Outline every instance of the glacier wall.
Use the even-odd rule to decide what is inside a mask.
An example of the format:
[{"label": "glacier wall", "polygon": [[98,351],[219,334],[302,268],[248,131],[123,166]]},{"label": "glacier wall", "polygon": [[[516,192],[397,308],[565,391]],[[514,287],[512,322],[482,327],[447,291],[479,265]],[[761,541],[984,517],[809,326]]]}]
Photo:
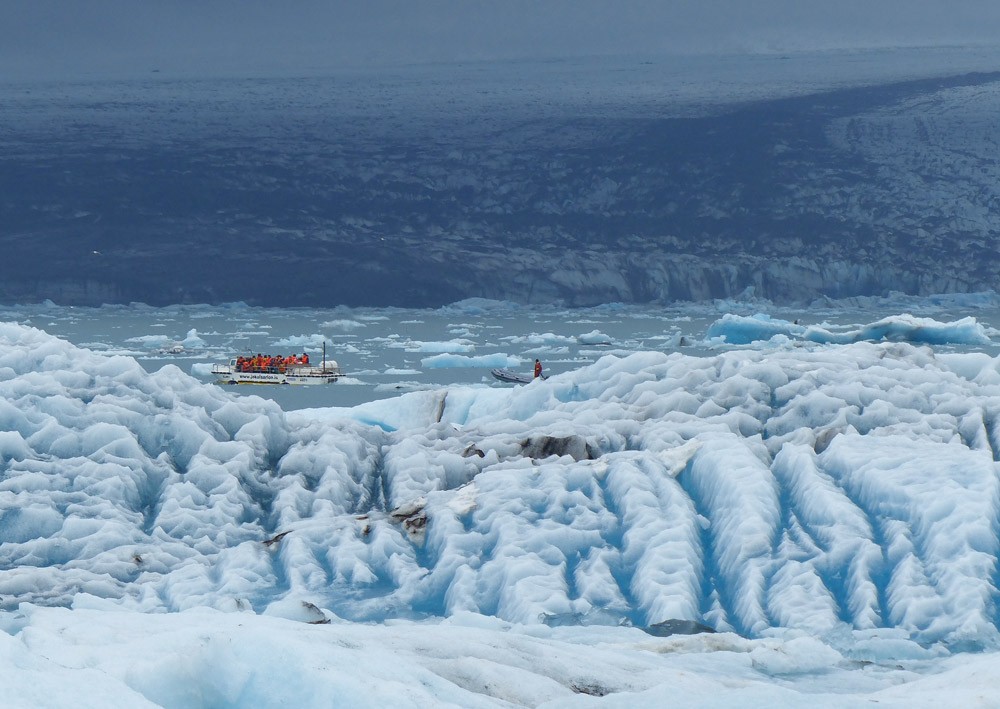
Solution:
[{"label": "glacier wall", "polygon": [[288,613],[289,607],[320,622],[329,612],[353,620],[440,616],[470,611],[523,623],[651,624],[678,618],[758,637],[779,626],[824,635],[843,629],[893,628],[919,641],[973,649],[997,642],[1000,362],[983,354],[942,354],[906,343],[794,346],[784,350],[738,351],[707,357],[654,353],[604,357],[589,367],[517,388],[454,387],[344,408],[287,413],[259,397],[232,397],[169,366],[149,375],[131,358],[99,356],[25,326],[1,324],[0,337],[0,606],[9,610],[22,602],[68,606],[83,593],[147,612],[204,607]]},{"label": "glacier wall", "polygon": [[[574,65],[536,63],[400,69],[392,72],[293,79],[146,80],[10,86],[5,93],[6,130],[0,136],[0,239],[9,255],[0,266],[0,301],[50,300],[66,304],[235,302],[280,306],[308,305],[436,306],[475,296],[526,303],[596,304],[729,298],[753,287],[757,296],[781,302],[899,292],[921,294],[999,289],[997,274],[997,74],[960,72],[941,78],[912,78],[943,71],[915,64],[905,82],[891,76],[851,78],[862,58],[848,55],[790,61],[807,75],[811,60],[832,63],[823,78],[764,82],[783,62],[778,58],[688,68],[681,59]],[[739,81],[719,79],[726,70],[745,73]]]}]

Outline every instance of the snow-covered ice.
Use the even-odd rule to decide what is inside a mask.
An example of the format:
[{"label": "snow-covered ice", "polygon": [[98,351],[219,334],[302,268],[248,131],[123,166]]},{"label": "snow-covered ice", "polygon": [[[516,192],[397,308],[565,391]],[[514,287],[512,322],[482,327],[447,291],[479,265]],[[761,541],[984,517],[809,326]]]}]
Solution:
[{"label": "snow-covered ice", "polygon": [[[385,705],[659,705],[854,706],[867,700],[890,706],[989,706],[998,699],[997,559],[1000,554],[1000,358],[990,351],[992,329],[975,319],[904,315],[872,318],[867,324],[798,324],[780,317],[729,313],[707,320],[698,351],[659,352],[635,347],[515,388],[477,383],[427,387],[354,406],[283,409],[270,399],[232,394],[168,364],[150,372],[133,358],[85,349],[28,325],[0,323],[0,626],[0,666],[10,706],[268,706]],[[629,340],[600,326],[575,325],[579,341]],[[187,334],[212,349],[215,336],[208,327]],[[524,348],[561,337],[551,333],[519,340]],[[482,355],[440,354],[451,366]]]},{"label": "snow-covered ice", "polygon": [[[302,706],[498,707],[645,706],[712,707],[740,706],[850,708],[869,703],[891,707],[990,706],[999,689],[992,655],[933,658],[915,647],[912,657],[884,664],[878,654],[853,659],[810,637],[746,639],[729,633],[658,638],[634,628],[522,626],[466,613],[431,621],[364,624],[300,620],[196,609],[175,614],[142,614],[99,608],[86,598],[73,610],[29,606],[6,620],[9,634],[0,633],[6,707],[28,708],[43,706],[105,707]],[[899,648],[900,641],[885,637],[885,646]]]}]

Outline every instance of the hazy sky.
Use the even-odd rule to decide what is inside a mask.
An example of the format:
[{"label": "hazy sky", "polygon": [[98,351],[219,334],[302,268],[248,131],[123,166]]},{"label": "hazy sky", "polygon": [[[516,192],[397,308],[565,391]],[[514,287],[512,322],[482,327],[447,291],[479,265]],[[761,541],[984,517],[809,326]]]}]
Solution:
[{"label": "hazy sky", "polygon": [[814,48],[957,44],[995,42],[1000,38],[1000,4],[994,0],[601,0],[145,0],[0,0],[0,71],[6,77],[144,73],[156,68],[165,71],[281,71],[294,68],[600,54],[766,50],[789,51]]}]

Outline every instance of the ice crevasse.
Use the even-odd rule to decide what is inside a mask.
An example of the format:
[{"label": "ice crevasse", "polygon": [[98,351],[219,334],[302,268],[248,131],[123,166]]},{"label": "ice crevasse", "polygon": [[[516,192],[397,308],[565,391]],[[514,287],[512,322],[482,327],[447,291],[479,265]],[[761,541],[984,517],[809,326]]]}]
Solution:
[{"label": "ice crevasse", "polygon": [[150,375],[132,358],[97,355],[27,326],[0,323],[0,606],[73,604],[82,594],[141,611],[181,610],[199,606],[285,615],[291,612],[365,620],[446,616],[469,611],[521,623],[655,623],[676,618],[757,637],[779,627],[821,634],[843,629],[894,628],[921,642],[983,648],[997,642],[998,479],[1000,362],[984,354],[946,354],[904,343],[811,344],[697,356],[652,352],[604,357],[588,367],[516,388],[468,386],[412,393],[351,408],[286,412],[258,396],[237,397],[168,366]]}]

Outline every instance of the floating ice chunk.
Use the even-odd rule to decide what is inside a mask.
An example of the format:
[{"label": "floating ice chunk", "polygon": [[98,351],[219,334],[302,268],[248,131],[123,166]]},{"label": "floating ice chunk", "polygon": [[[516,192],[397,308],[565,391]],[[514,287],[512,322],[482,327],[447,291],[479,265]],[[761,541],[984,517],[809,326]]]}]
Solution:
[{"label": "floating ice chunk", "polygon": [[424,342],[425,341],[408,341],[400,345],[409,352],[438,353],[467,353],[475,350],[475,344],[465,340],[452,340],[450,341]]},{"label": "floating ice chunk", "polygon": [[520,344],[532,346],[549,345],[558,345],[568,343],[577,342],[576,338],[569,337],[564,335],[558,335],[554,333],[549,332],[545,333],[533,333],[529,335],[519,336],[510,336],[501,338],[503,342],[508,342],[512,344]]},{"label": "floating ice chunk", "polygon": [[717,339],[733,345],[746,345],[754,342],[771,340],[780,337],[826,344],[845,344],[864,341],[885,341],[936,344],[951,344],[982,345],[991,343],[984,327],[971,316],[952,322],[941,322],[928,318],[921,318],[906,314],[889,317],[853,330],[837,332],[815,325],[805,326],[760,314],[748,317],[734,314],[727,314],[710,325],[705,336],[710,340]]},{"label": "floating ice chunk", "polygon": [[521,309],[521,305],[510,301],[498,300],[476,297],[458,301],[440,308],[439,312],[447,314],[453,313],[457,314],[480,315],[487,313],[515,312]]},{"label": "floating ice chunk", "polygon": [[346,319],[336,319],[321,323],[320,328],[345,331],[350,331],[362,328],[367,326],[367,324],[358,320]]},{"label": "floating ice chunk", "polygon": [[450,368],[515,368],[520,366],[521,362],[519,358],[502,353],[474,356],[467,356],[455,354],[441,354],[421,359],[421,365],[425,368],[431,369]]},{"label": "floating ice chunk", "polygon": [[934,344],[957,344],[978,345],[989,344],[990,340],[983,327],[974,317],[969,316],[953,322],[942,323],[929,318],[921,318],[910,315],[899,315],[876,322],[864,327],[853,335],[853,341],[873,341],[884,340]]},{"label": "floating ice chunk", "polygon": [[765,314],[758,314],[748,317],[729,313],[710,325],[706,333],[706,338],[710,340],[717,338],[724,340],[727,344],[744,345],[752,342],[769,340],[776,336],[781,335],[788,337],[805,335],[806,328],[780,319],[774,319]]},{"label": "floating ice chunk", "polygon": [[181,345],[186,349],[203,349],[207,347],[207,345],[204,340],[199,337],[196,329],[192,328],[188,332],[185,338],[181,341]]},{"label": "floating ice chunk", "polygon": [[136,336],[125,339],[125,342],[141,344],[141,345],[152,348],[161,348],[170,345],[172,342],[171,338],[166,335],[145,335],[141,336]]},{"label": "floating ice chunk", "polygon": [[597,330],[593,330],[590,332],[578,335],[576,339],[580,344],[589,345],[609,345],[613,343],[613,339],[604,333]]},{"label": "floating ice chunk", "polygon": [[272,342],[270,346],[276,349],[293,349],[296,351],[307,349],[317,350],[322,349],[327,339],[324,335],[317,333],[279,338]]}]

